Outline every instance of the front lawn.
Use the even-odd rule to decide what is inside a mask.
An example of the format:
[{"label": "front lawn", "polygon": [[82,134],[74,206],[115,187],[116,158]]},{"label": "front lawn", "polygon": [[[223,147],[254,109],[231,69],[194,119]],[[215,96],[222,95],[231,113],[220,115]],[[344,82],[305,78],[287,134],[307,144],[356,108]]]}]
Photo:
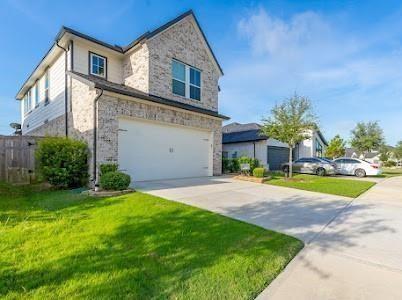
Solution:
[{"label": "front lawn", "polygon": [[398,176],[402,176],[402,168],[384,168],[386,167],[382,168],[382,174],[377,176],[378,177],[384,177],[386,178]]},{"label": "front lawn", "polygon": [[314,175],[298,174],[294,174],[294,178],[286,181],[281,173],[271,173],[272,179],[264,183],[279,186],[288,187],[311,191],[337,195],[355,198],[372,187],[376,183],[366,181],[342,179],[336,178],[329,176],[322,177]]},{"label": "front lawn", "polygon": [[302,242],[294,238],[205,211],[138,192],[118,197],[98,199],[87,197],[73,191],[36,191],[32,188],[16,188],[0,183],[0,297],[12,299],[25,298],[48,299],[62,298],[117,299],[123,298],[138,299],[160,298],[179,299],[249,299],[254,297],[270,283],[302,247]]}]

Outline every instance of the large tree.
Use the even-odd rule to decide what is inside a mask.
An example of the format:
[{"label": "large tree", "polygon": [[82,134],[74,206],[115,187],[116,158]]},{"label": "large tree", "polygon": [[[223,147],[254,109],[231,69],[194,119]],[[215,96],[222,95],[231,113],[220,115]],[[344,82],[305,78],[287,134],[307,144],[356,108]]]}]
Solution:
[{"label": "large tree", "polygon": [[336,135],[329,143],[329,144],[326,150],[325,155],[327,157],[333,158],[334,159],[345,155],[345,151],[346,143],[339,135]]},{"label": "large tree", "polygon": [[365,123],[360,121],[356,126],[351,132],[352,136],[351,142],[351,146],[364,155],[369,152],[375,150],[379,150],[384,144],[383,130],[379,126],[378,122],[369,122]]},{"label": "large tree", "polygon": [[262,127],[261,132],[265,135],[287,144],[289,148],[289,177],[292,177],[292,151],[297,144],[303,140],[311,138],[309,131],[316,128],[316,118],[312,108],[311,101],[307,98],[296,94],[292,97],[287,99],[282,103],[275,106],[271,111],[270,116],[262,119]]}]

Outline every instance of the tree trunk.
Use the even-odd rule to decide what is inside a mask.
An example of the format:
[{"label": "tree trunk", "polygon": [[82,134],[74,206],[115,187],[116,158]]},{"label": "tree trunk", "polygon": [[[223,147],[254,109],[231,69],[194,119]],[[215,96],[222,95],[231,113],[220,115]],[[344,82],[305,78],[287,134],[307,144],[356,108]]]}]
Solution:
[{"label": "tree trunk", "polygon": [[293,148],[291,147],[289,147],[289,178],[292,178],[293,169],[292,162],[292,152]]}]

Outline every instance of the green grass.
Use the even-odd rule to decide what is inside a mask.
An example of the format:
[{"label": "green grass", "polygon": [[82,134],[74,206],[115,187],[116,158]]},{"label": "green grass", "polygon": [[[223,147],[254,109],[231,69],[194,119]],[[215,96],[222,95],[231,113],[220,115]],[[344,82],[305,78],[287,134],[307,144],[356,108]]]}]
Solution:
[{"label": "green grass", "polygon": [[270,283],[302,247],[302,242],[294,238],[195,208],[169,201],[139,192],[118,197],[95,199],[69,191],[45,191],[24,187],[15,188],[0,182],[0,297],[11,299],[29,298],[38,299],[69,299],[86,298],[119,299],[123,298],[138,299],[156,298],[161,299],[249,299],[254,297]]},{"label": "green grass", "polygon": [[377,176],[374,177],[390,178],[388,177],[402,176],[402,168],[384,168],[386,167],[382,168],[382,174]]},{"label": "green grass", "polygon": [[366,181],[342,179],[336,178],[329,176],[322,177],[313,175],[299,174],[294,174],[293,180],[285,180],[281,173],[271,173],[272,179],[264,183],[273,185],[293,188],[311,191],[343,196],[355,198],[372,187],[376,183]]}]

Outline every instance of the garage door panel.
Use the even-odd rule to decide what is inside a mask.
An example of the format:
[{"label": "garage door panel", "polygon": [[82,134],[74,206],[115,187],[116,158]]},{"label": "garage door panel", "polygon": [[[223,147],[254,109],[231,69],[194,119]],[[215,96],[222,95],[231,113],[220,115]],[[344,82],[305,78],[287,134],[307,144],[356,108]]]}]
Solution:
[{"label": "garage door panel", "polygon": [[281,164],[287,162],[288,160],[289,151],[288,148],[282,147],[268,146],[267,153],[268,157],[267,159],[269,166],[270,170],[280,170]]},{"label": "garage door panel", "polygon": [[156,123],[133,120],[121,119],[119,122],[120,129],[119,134],[119,162],[120,168],[125,170],[136,181],[191,177],[206,176],[212,175],[212,162],[211,158],[212,148],[211,132],[204,131],[186,127],[168,125]]}]

